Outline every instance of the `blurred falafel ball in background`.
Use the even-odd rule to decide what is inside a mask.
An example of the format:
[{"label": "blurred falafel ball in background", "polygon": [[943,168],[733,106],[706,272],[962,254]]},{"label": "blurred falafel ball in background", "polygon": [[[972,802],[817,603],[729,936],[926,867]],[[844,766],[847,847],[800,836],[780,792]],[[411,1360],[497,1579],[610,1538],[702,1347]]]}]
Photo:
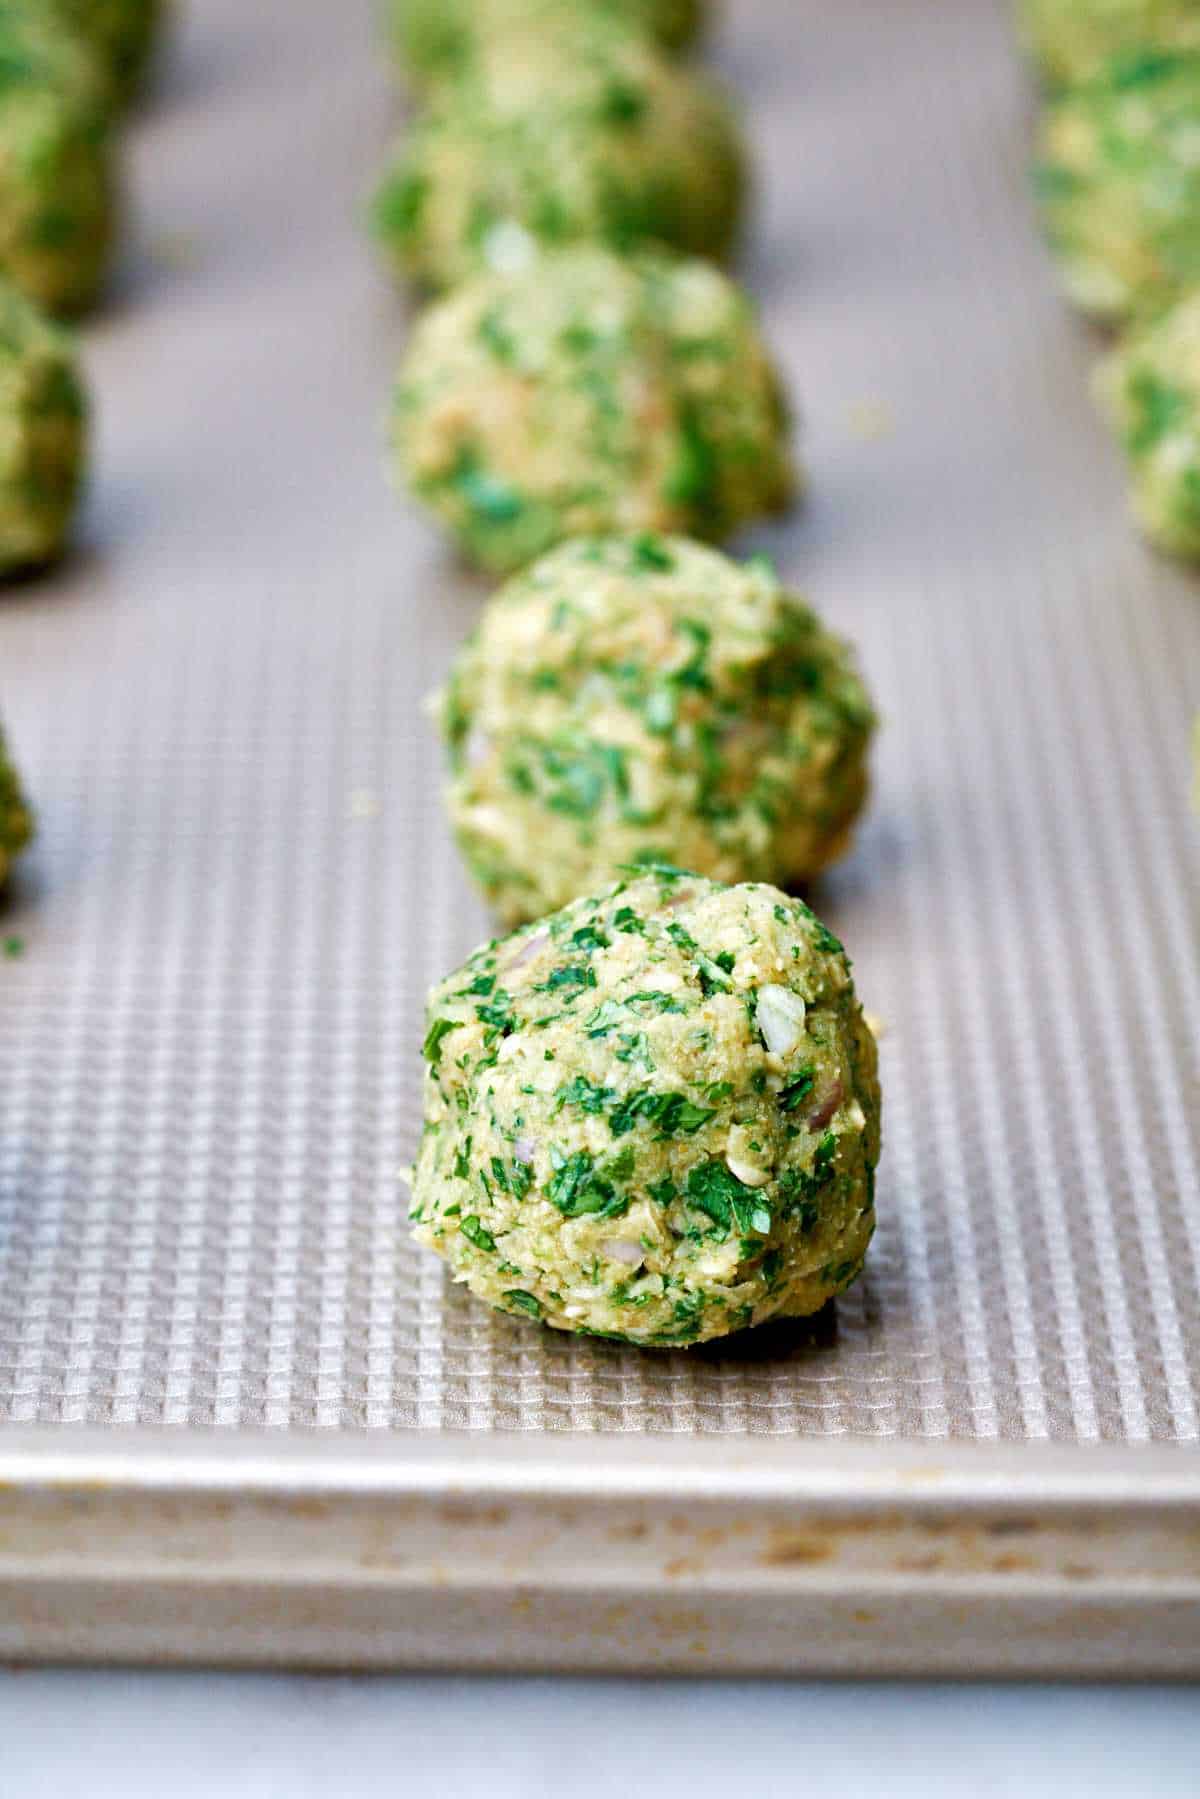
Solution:
[{"label": "blurred falafel ball in background", "polygon": [[707,0],[384,0],[387,26],[398,62],[418,87],[427,87],[467,72],[481,49],[493,37],[513,27],[553,33],[588,16],[634,31],[668,51],[681,51],[697,41],[708,15]]},{"label": "blurred falafel ball in background", "polygon": [[[97,60],[116,106],[125,106],[132,102],[144,83],[170,9],[169,0],[46,0],[43,10],[60,19],[88,47]],[[24,0],[30,6],[36,0]]]},{"label": "blurred falafel ball in background", "polygon": [[0,730],[0,890],[5,885],[13,860],[27,845],[33,836],[33,820],[8,751],[2,727]]},{"label": "blurred falafel ball in background", "polygon": [[79,313],[94,302],[107,274],[114,243],[117,207],[114,134],[109,96],[94,56],[50,15],[34,14],[28,0],[0,0],[0,57],[4,78],[0,85],[0,278],[8,278],[31,300],[58,316]]},{"label": "blurred falafel ball in background", "polygon": [[65,545],[75,516],[86,470],[89,407],[73,338],[44,315],[7,282],[0,282],[0,576],[33,570],[58,557]]},{"label": "blurred falafel ball in background", "polygon": [[746,159],[737,117],[723,92],[706,75],[667,59],[644,39],[585,9],[573,24],[540,32],[509,29],[490,38],[466,75],[442,88],[397,144],[371,208],[375,236],[399,272],[429,289],[444,290],[483,271],[514,272],[529,266],[540,252],[587,240],[624,252],[651,244],[724,259],[735,241],[746,187]]},{"label": "blurred falafel ball in background", "polygon": [[1146,538],[1163,551],[1186,560],[1200,561],[1200,291],[1195,291],[1132,333],[1097,369],[1096,390],[1128,461],[1132,510]]},{"label": "blurred falafel ball in background", "polygon": [[1200,162],[1195,151],[1200,138],[1200,51],[1143,50],[1109,60],[1092,79],[1050,100],[1039,129],[1035,184],[1043,226],[1068,297],[1085,312],[1105,322],[1119,323],[1162,304],[1200,282]]},{"label": "blurred falafel ball in background", "polygon": [[1161,47],[1171,43],[1200,45],[1200,9],[1194,0],[1016,0],[1018,37],[1049,88],[1068,87],[1091,77],[1108,59],[1117,54]]},{"label": "blurred falafel ball in background", "polygon": [[476,276],[419,316],[399,371],[391,414],[396,475],[437,518],[469,559],[493,573],[511,573],[568,536],[651,530],[723,540],[744,524],[783,510],[797,490],[788,412],[779,375],[763,340],[752,303],[738,286],[709,262],[645,253],[623,257],[596,246],[553,252],[520,274]]}]

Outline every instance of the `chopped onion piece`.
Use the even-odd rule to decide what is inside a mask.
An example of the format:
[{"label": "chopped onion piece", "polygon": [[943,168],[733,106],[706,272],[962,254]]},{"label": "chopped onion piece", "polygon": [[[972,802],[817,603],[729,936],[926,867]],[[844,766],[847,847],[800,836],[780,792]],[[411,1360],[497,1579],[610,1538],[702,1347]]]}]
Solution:
[{"label": "chopped onion piece", "polygon": [[761,989],[756,1006],[756,1023],[769,1053],[778,1056],[786,1056],[792,1053],[803,1040],[806,1021],[806,1008],[804,1000],[788,988],[775,984],[768,984]]},{"label": "chopped onion piece", "polygon": [[548,933],[542,932],[536,934],[525,943],[504,969],[505,974],[510,974],[531,962],[550,941]]},{"label": "chopped onion piece", "polygon": [[770,1171],[739,1160],[727,1154],[725,1160],[730,1173],[745,1186],[755,1188],[766,1185],[771,1178]]},{"label": "chopped onion piece", "polygon": [[639,1266],[644,1259],[644,1252],[640,1244],[618,1239],[608,1239],[601,1241],[599,1246],[601,1254],[608,1259],[632,1266]]},{"label": "chopped onion piece", "polygon": [[844,1085],[839,1077],[826,1093],[813,1111],[808,1114],[805,1121],[808,1129],[815,1132],[824,1129],[836,1113],[844,1098]]}]

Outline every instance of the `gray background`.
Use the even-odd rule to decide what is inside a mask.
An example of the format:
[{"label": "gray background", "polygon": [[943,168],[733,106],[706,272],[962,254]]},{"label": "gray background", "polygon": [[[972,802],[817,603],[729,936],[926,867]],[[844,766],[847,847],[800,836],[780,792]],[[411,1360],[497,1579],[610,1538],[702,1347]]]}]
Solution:
[{"label": "gray background", "polygon": [[643,1799],[724,1799],[734,1793],[777,1799],[822,1792],[858,1799],[1193,1799],[1200,1710],[1187,1690],[952,1687],[582,1681],[363,1680],[125,1674],[67,1675],[0,1673],[0,1799],[58,1799],[71,1792],[106,1799],[396,1799],[433,1793],[484,1799]]}]

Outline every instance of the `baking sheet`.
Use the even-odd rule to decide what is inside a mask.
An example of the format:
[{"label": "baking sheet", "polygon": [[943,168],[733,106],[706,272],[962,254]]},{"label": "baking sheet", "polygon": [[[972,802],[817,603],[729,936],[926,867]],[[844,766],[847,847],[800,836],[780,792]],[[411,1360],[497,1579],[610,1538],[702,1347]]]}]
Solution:
[{"label": "baking sheet", "polygon": [[1086,395],[1097,342],[1057,303],[1025,191],[1029,99],[1000,3],[918,0],[748,0],[729,6],[718,57],[743,97],[761,177],[745,269],[802,408],[812,501],[792,522],[753,537],[861,649],[884,714],[874,805],[853,857],[819,888],[815,903],[852,948],[865,1004],[885,1022],[886,1147],[869,1272],[831,1317],[703,1350],[657,1355],[546,1334],[484,1312],[409,1243],[398,1175],[418,1132],[422,993],[488,930],[449,843],[436,796],[437,753],[419,706],[476,614],[482,590],[385,487],[380,421],[406,318],[366,247],[359,214],[395,111],[366,0],[193,0],[172,67],[132,146],[137,241],[111,309],[86,334],[100,414],[96,477],[82,553],[55,576],[0,598],[0,702],[43,827],[1,923],[25,953],[0,963],[0,1415],[11,1424],[546,1433],[593,1432],[1194,1443],[1198,1435],[1198,840],[1188,801],[1190,718],[1200,706],[1200,586],[1139,548],[1124,520],[1120,469]]}]

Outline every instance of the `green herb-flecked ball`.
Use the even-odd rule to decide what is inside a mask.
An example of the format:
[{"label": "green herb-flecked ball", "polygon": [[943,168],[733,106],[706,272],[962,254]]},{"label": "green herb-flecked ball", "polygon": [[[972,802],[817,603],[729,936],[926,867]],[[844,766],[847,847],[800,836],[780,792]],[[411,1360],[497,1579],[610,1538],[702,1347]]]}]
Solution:
[{"label": "green herb-flecked ball", "polygon": [[571,28],[582,18],[596,18],[634,31],[675,51],[693,42],[700,32],[707,12],[706,0],[385,0],[391,34],[397,55],[413,80],[424,85],[460,76],[471,67],[480,51],[496,35],[513,27],[528,27],[551,33]]},{"label": "green herb-flecked ball", "polygon": [[743,566],[691,541],[647,535],[565,542],[512,580],[491,600],[438,698],[437,712],[450,757],[449,810],[462,851],[493,909],[509,924],[533,918],[601,885],[616,867],[648,858],[685,866],[723,881],[769,880],[788,885],[812,876],[844,851],[868,790],[867,754],[875,717],[851,654],[761,560]]},{"label": "green herb-flecked ball", "polygon": [[1101,319],[1123,320],[1144,306],[1174,296],[1200,278],[1200,53],[1163,51],[1115,59],[1097,78],[1059,98],[1047,108],[1041,131],[1036,179],[1045,230],[1057,258],[1064,287],[1080,308]]},{"label": "green herb-flecked ball", "polygon": [[476,563],[501,574],[517,569],[566,536],[647,529],[721,539],[746,522],[781,509],[794,491],[786,406],[749,300],[711,264],[643,254],[630,259],[590,246],[552,254],[523,274],[479,276],[428,309],[417,322],[398,380],[392,418],[397,471]]},{"label": "green herb-flecked ball", "polygon": [[645,40],[600,21],[568,37],[507,33],[491,43],[472,76],[449,86],[401,142],[374,200],[373,229],[398,270],[429,288],[445,289],[482,270],[512,272],[529,267],[543,249],[588,239],[624,251],[651,243],[721,259],[733,242],[744,189],[744,159],[739,129],[726,99],[705,76],[664,58]]},{"label": "green herb-flecked ball", "polygon": [[129,103],[143,82],[167,13],[167,0],[41,0],[45,9],[52,12],[91,49],[102,69],[111,94],[118,104]]},{"label": "green herb-flecked ball", "polygon": [[43,80],[93,108],[105,108],[110,102],[105,68],[92,46],[68,23],[69,0],[0,0],[0,75],[26,77],[30,70]]},{"label": "green herb-flecked ball", "polygon": [[1133,510],[1148,539],[1169,553],[1200,561],[1200,292],[1194,292],[1134,334],[1102,365],[1098,375],[1098,390],[1128,459]]},{"label": "green herb-flecked ball", "polygon": [[0,5],[0,275],[14,282],[28,297],[54,313],[75,313],[93,302],[107,269],[114,236],[115,205],[112,132],[107,99],[93,58],[69,33],[47,21],[31,20],[27,0]]},{"label": "green herb-flecked ball", "polygon": [[0,575],[40,566],[60,554],[74,518],[85,469],[88,420],[87,401],[72,340],[6,283],[0,282]]},{"label": "green herb-flecked ball", "polygon": [[1194,41],[1200,24],[1200,7],[1195,0],[1017,0],[1018,32],[1048,85],[1053,87],[1066,86],[1087,79],[1111,56],[1176,41]]},{"label": "green herb-flecked ball", "polygon": [[28,843],[33,836],[33,820],[25,799],[14,767],[10,760],[2,731],[0,731],[0,887],[4,886],[13,860]]},{"label": "green herb-flecked ball", "polygon": [[774,1318],[812,1314],[859,1274],[874,1227],[873,1189],[880,1144],[880,1102],[875,1043],[859,1006],[844,949],[805,906],[767,885],[726,886],[664,868],[583,899],[499,943],[488,944],[433,992],[427,1013],[424,1132],[413,1178],[412,1216],[418,1239],[450,1262],[456,1278],[490,1304],[562,1329],[654,1346],[696,1343]]}]

